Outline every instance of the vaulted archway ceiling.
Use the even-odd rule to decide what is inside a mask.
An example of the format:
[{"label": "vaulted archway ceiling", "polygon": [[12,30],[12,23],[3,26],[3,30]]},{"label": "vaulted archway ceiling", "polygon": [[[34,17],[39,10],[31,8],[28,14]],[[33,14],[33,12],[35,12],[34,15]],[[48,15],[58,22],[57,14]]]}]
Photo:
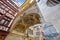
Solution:
[{"label": "vaulted archway ceiling", "polygon": [[32,14],[25,15],[18,21],[16,23],[13,27],[14,27],[13,30],[20,32],[25,32],[27,28],[28,28],[33,25],[41,23],[39,19],[40,18],[39,14],[35,13],[30,13]]}]

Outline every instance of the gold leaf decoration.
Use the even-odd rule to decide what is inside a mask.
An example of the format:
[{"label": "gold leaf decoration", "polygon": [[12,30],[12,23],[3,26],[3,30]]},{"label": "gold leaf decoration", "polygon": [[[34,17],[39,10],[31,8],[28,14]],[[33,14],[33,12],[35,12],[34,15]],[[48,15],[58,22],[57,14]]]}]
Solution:
[{"label": "gold leaf decoration", "polygon": [[19,20],[14,26],[14,30],[21,32],[23,32],[28,28],[33,25],[41,23],[39,19],[41,17],[36,13],[32,13],[30,14],[25,15],[22,17],[23,18]]}]

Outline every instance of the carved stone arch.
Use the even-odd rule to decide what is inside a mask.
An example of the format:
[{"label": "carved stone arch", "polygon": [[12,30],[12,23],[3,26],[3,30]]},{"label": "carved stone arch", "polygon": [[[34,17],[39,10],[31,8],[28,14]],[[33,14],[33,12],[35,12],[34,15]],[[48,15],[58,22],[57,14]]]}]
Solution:
[{"label": "carved stone arch", "polygon": [[31,14],[27,14],[22,17],[23,18],[18,21],[17,22],[14,26],[14,30],[18,31],[23,32],[28,28],[31,26],[35,25],[36,24],[40,24],[41,23],[39,17],[40,19],[40,15],[36,13],[29,13]]}]

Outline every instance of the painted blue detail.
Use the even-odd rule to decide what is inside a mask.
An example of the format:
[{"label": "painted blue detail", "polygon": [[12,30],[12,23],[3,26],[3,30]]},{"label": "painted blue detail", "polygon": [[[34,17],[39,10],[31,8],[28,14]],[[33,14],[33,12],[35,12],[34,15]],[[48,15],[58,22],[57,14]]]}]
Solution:
[{"label": "painted blue detail", "polygon": [[19,7],[24,3],[27,1],[25,0],[14,0],[17,4]]},{"label": "painted blue detail", "polygon": [[44,32],[43,30],[45,38],[46,40],[50,40],[54,39],[54,37],[58,36],[58,33],[51,23],[45,22],[47,23],[43,23],[42,25]]},{"label": "painted blue detail", "polygon": [[54,40],[54,38],[52,37],[45,37],[45,40]]},{"label": "painted blue detail", "polygon": [[16,2],[24,3],[26,0],[13,0]]}]

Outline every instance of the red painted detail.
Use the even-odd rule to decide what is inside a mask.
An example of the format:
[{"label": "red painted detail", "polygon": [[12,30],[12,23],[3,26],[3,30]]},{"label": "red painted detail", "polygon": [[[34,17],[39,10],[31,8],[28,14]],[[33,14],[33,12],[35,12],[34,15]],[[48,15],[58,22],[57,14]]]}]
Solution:
[{"label": "red painted detail", "polygon": [[14,5],[18,10],[19,7],[11,0],[7,0]]},{"label": "red painted detail", "polygon": [[2,2],[6,4],[8,6],[13,10],[16,12],[19,11],[15,8],[5,0],[2,0]]},{"label": "red painted detail", "polygon": [[7,11],[3,8],[1,8],[7,12],[5,13],[6,16],[6,13],[8,13],[15,17],[14,14],[12,14],[8,12],[10,10]]},{"label": "red painted detail", "polygon": [[1,20],[5,15],[5,14],[1,16],[0,19]]},{"label": "red painted detail", "polygon": [[[13,12],[14,14],[15,12],[16,11],[12,11],[11,7],[9,10]],[[6,7],[7,6],[3,5],[5,4],[0,2],[0,6],[1,4]]]},{"label": "red painted detail", "polygon": [[5,39],[9,33],[10,32],[5,32],[0,30],[0,36],[2,36],[2,40],[6,40]]}]

